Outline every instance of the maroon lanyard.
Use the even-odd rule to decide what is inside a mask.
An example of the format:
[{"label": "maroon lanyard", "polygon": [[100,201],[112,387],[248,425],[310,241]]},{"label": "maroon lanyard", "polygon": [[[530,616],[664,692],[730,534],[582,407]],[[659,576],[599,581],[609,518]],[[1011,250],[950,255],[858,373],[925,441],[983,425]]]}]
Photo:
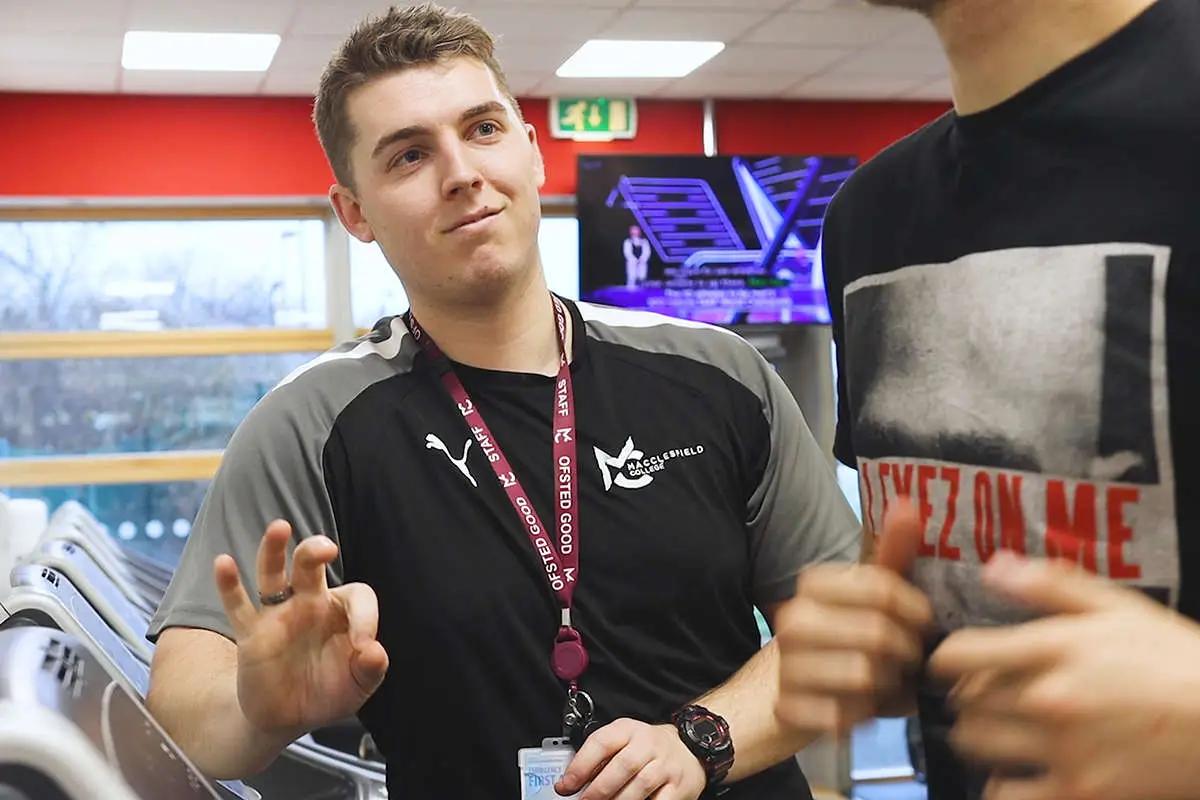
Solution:
[{"label": "maroon lanyard", "polygon": [[[557,517],[554,533],[548,533],[504,454],[460,380],[448,366],[442,372],[442,382],[453,398],[508,496],[543,566],[548,580],[561,609],[561,623],[552,654],[552,667],[558,677],[574,686],[587,667],[588,657],[580,635],[571,622],[571,607],[579,570],[577,519],[578,500],[574,397],[566,343],[567,314],[560,300],[553,297],[560,355],[554,406],[553,462]],[[410,313],[410,328],[415,340],[436,364],[446,357]]]}]

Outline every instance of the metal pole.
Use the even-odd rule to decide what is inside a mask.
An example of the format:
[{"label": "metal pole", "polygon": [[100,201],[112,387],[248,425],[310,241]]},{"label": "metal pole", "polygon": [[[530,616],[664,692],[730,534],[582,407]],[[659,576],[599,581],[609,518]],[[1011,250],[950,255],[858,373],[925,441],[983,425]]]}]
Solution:
[{"label": "metal pole", "polygon": [[710,157],[717,155],[717,137],[715,119],[715,102],[711,99],[705,99],[703,102],[703,143],[705,156]]}]

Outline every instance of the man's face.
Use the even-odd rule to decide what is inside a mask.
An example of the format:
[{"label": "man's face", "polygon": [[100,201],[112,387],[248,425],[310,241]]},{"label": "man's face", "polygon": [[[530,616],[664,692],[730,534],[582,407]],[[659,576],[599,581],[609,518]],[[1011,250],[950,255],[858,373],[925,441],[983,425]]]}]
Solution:
[{"label": "man's face", "polygon": [[487,67],[474,59],[460,58],[442,63],[413,68],[373,81],[352,93],[346,108],[358,136],[350,157],[356,188],[334,187],[332,200],[348,230],[359,240],[377,241],[414,303],[484,303],[505,286],[539,268],[537,240],[544,169],[532,127],[522,123]]}]

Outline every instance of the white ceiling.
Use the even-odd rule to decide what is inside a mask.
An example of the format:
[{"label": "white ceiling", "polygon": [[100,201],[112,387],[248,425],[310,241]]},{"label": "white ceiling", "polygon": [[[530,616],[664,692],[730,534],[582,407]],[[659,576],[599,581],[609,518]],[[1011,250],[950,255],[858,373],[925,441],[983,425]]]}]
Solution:
[{"label": "white ceiling", "polygon": [[[945,61],[926,21],[915,14],[864,7],[858,0],[464,0],[445,3],[476,14],[500,40],[500,56],[515,94],[522,96],[569,94],[681,98],[950,99]],[[326,58],[361,16],[387,8],[387,0],[0,0],[0,91],[311,96]],[[283,40],[269,72],[232,74],[125,72],[120,67],[122,37],[126,30],[156,30],[279,33]],[[718,39],[727,43],[726,50],[691,75],[677,80],[589,80],[556,78],[553,72],[586,39],[595,38]]]}]

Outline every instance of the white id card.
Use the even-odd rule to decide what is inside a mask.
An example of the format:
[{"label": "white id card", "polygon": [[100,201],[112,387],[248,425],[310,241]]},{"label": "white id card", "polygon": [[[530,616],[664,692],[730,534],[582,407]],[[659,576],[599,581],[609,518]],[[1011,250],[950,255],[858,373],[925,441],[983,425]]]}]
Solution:
[{"label": "white id card", "polygon": [[576,753],[565,738],[549,738],[542,741],[542,747],[532,748],[523,748],[518,751],[518,764],[520,769],[521,791],[521,800],[563,800],[563,798],[578,798],[582,792],[566,796],[559,795],[555,789],[555,785],[565,772]]}]

